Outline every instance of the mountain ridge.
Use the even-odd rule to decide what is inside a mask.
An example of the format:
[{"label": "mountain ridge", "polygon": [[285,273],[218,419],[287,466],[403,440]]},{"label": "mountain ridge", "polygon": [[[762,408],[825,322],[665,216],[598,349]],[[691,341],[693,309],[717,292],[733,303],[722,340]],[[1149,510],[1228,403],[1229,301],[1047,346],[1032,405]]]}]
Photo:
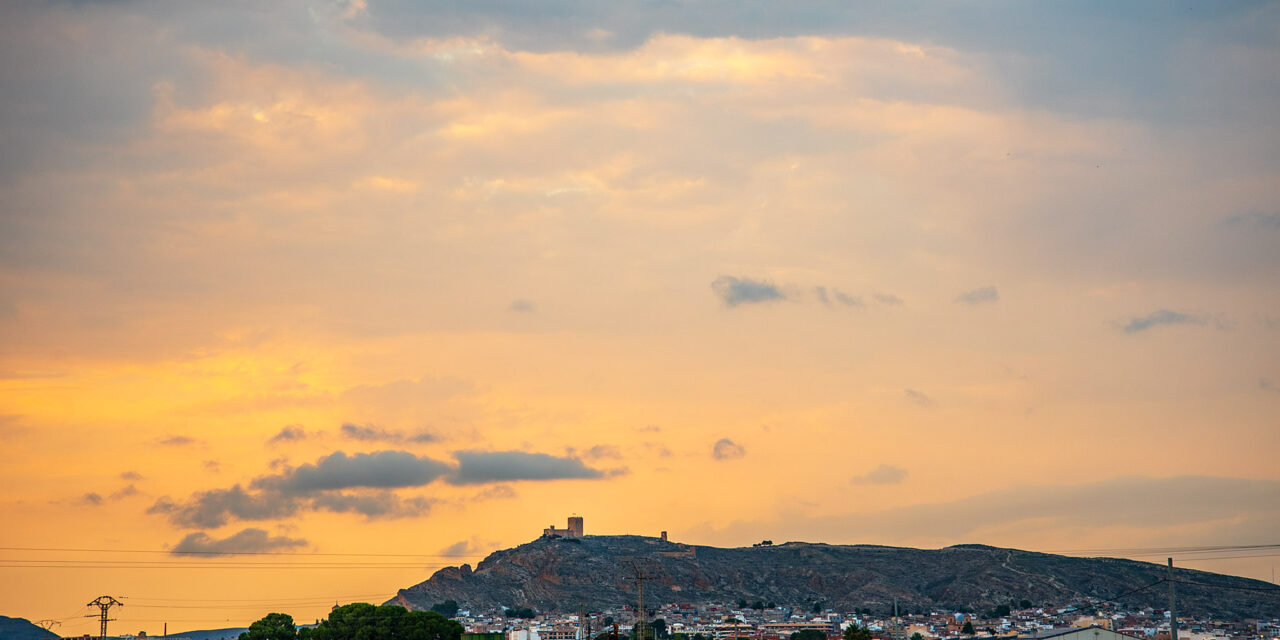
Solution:
[{"label": "mountain ridge", "polygon": [[[386,603],[421,609],[452,598],[465,608],[494,611],[503,607],[530,606],[544,612],[606,609],[635,602],[636,588],[628,563],[639,560],[654,577],[645,584],[645,601],[656,605],[670,603],[722,603],[745,599],[797,605],[821,602],[836,608],[886,607],[895,599],[910,610],[936,608],[983,608],[1026,598],[1039,605],[1062,605],[1080,598],[1106,599],[1166,578],[1166,566],[1121,558],[1083,558],[973,544],[930,549],[876,545],[835,545],[826,543],[788,542],[776,545],[729,548],[682,544],[643,536],[588,536],[577,538],[545,537],[488,555],[473,569],[468,565],[441,568],[425,581],[404,589]],[[1178,568],[1179,613],[1227,618],[1280,616],[1280,588],[1258,580]],[[1150,588],[1124,598],[1127,606],[1161,609],[1167,607],[1167,590]]]}]

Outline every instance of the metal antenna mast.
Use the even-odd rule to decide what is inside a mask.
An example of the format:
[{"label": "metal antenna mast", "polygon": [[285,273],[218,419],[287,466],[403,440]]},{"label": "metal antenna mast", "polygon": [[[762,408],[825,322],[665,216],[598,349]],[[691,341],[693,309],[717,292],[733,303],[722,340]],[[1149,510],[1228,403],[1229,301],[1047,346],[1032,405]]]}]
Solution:
[{"label": "metal antenna mast", "polygon": [[[109,595],[104,595],[97,598],[85,606],[97,606],[100,610],[100,640],[106,640],[107,636],[107,623],[113,619],[108,618],[108,610],[113,606],[125,606]],[[94,617],[92,613],[85,617]]]}]

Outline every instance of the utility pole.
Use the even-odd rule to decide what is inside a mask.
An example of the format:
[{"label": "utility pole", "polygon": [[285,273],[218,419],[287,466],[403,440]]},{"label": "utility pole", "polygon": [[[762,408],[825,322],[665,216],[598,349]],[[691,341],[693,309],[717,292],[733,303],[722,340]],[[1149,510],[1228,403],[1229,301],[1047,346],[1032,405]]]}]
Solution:
[{"label": "utility pole", "polygon": [[[97,598],[85,606],[97,606],[100,610],[100,640],[106,640],[108,622],[115,619],[108,618],[108,610],[113,606],[125,606],[109,595],[104,595]],[[94,617],[92,613],[84,617]]]},{"label": "utility pole", "polygon": [[634,560],[630,562],[637,585],[638,593],[638,604],[636,628],[636,632],[637,640],[647,640],[645,633],[647,629],[647,612],[644,607],[644,593],[643,588],[644,580],[649,579],[651,576],[647,574],[641,564]]},{"label": "utility pole", "polygon": [[56,625],[61,625],[60,621],[49,619],[44,619],[36,622],[36,624],[43,628],[52,635],[52,627]]},{"label": "utility pole", "polygon": [[1176,584],[1174,581],[1173,560],[1170,556],[1168,560],[1169,603],[1170,623],[1170,640],[1178,640],[1177,618],[1176,607]]}]

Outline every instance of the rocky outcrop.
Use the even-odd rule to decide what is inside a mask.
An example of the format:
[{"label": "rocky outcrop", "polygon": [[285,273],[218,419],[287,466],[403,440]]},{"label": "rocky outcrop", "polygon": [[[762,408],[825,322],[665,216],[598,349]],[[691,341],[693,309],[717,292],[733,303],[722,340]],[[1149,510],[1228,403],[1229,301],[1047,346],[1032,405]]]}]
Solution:
[{"label": "rocky outcrop", "polygon": [[[884,611],[895,599],[909,610],[971,608],[975,610],[1027,599],[1040,606],[1061,606],[1081,598],[1106,599],[1165,578],[1165,566],[1115,558],[1079,558],[977,545],[962,545],[933,550],[863,545],[833,545],[797,542],[746,548],[722,548],[679,544],[641,536],[587,536],[580,538],[544,538],[490,555],[472,569],[466,565],[442,569],[424,582],[402,590],[390,603],[421,609],[452,598],[465,608],[488,610],[527,605],[541,611],[599,610],[636,602],[635,562],[653,577],[645,583],[645,603],[726,603],[743,599],[806,607],[818,602],[840,609],[869,607]],[[1215,585],[1178,584],[1180,613],[1228,618],[1280,616],[1280,592],[1247,589],[1275,589],[1269,583],[1211,573],[1178,569],[1176,579]],[[1126,596],[1125,606],[1163,609],[1167,604],[1165,585]]]}]

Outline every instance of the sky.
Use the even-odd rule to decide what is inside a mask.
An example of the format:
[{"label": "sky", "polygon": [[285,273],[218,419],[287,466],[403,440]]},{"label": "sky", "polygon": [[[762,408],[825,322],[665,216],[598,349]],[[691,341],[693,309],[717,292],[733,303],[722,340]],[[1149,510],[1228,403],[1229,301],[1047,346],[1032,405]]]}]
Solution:
[{"label": "sky", "polygon": [[339,601],[381,601],[446,565],[472,563],[581,514],[588,534],[669,534],[678,542],[740,547],[763,539],[933,547],[967,543],[1133,558],[1271,580],[1280,555],[1165,552],[1169,548],[1280,543],[1280,71],[1280,4],[1243,2],[865,3],[714,1],[474,3],[344,0],[195,2],[18,0],[0,8],[0,615],[62,620],[63,636],[98,632],[83,603],[105,594],[122,600],[111,633],[243,626],[273,610],[310,622]]}]

